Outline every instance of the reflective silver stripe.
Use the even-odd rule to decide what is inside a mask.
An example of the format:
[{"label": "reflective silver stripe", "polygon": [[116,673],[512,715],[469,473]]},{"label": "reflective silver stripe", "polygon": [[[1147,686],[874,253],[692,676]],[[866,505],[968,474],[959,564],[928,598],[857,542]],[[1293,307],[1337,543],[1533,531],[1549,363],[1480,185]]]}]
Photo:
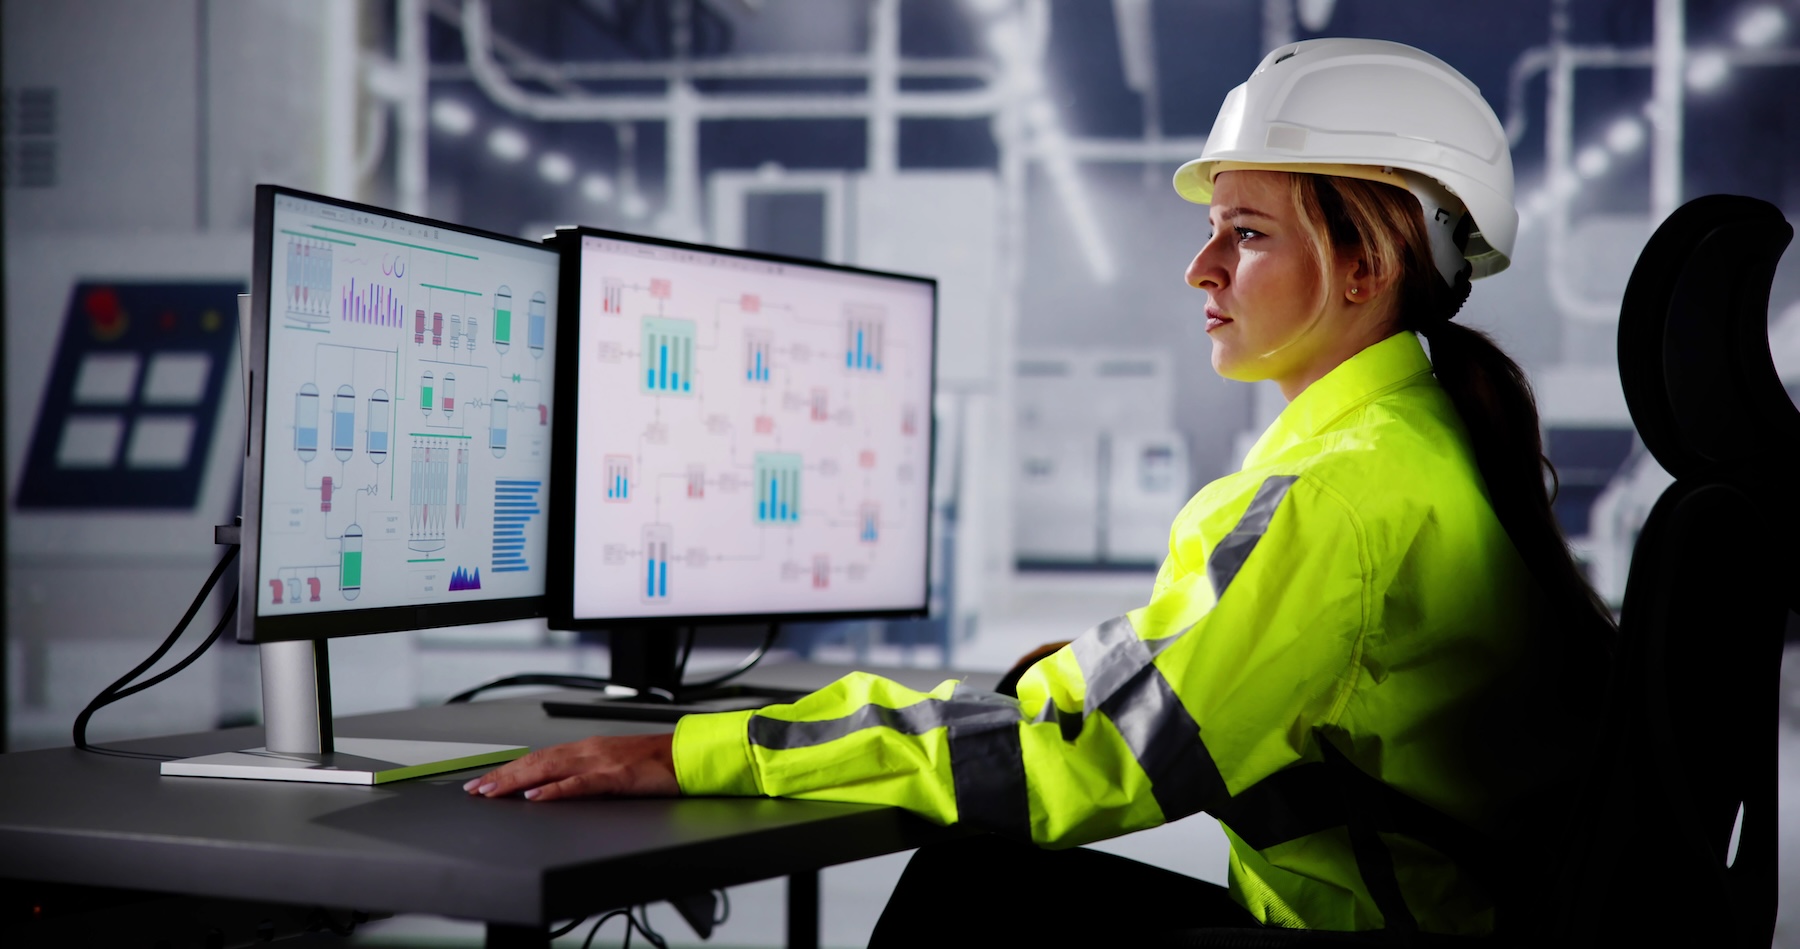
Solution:
[{"label": "reflective silver stripe", "polygon": [[774,750],[788,750],[825,744],[867,728],[882,727],[907,735],[919,735],[940,727],[955,725],[967,728],[993,727],[1002,724],[1017,726],[1022,716],[1016,700],[996,693],[967,689],[959,681],[950,701],[931,698],[898,709],[868,704],[843,717],[817,721],[785,721],[759,715],[752,715],[749,725],[749,737],[752,744]]},{"label": "reflective silver stripe", "polygon": [[1207,564],[1207,572],[1213,588],[1215,599],[1222,598],[1226,590],[1268,528],[1276,510],[1298,476],[1272,476],[1263,482],[1239,522],[1214,550]]},{"label": "reflective silver stripe", "polygon": [[945,727],[960,823],[1030,841],[1029,808],[1019,729],[1024,716],[1016,699],[989,691],[973,689],[958,681],[949,700],[930,698],[899,709],[869,704],[846,716],[829,720],[792,722],[753,714],[748,729],[751,744],[773,750],[789,750],[825,744],[869,728],[885,728],[911,737]]},{"label": "reflective silver stripe", "polygon": [[[1152,783],[1153,792],[1166,821],[1173,821],[1229,799],[1225,784],[1202,740],[1199,727],[1155,664],[1151,645],[1139,639],[1129,619],[1122,616],[1101,624],[1071,645],[1087,685],[1085,713],[1102,712],[1112,721]],[[1159,642],[1156,653],[1188,631],[1184,630]]]}]

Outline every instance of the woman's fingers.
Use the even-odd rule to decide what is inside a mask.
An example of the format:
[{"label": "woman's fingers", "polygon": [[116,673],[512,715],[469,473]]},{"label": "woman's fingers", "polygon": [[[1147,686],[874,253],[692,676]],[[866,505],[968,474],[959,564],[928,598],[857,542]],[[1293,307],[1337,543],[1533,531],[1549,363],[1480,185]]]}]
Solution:
[{"label": "woman's fingers", "polygon": [[528,790],[524,795],[527,799],[535,801],[548,801],[566,798],[590,796],[616,796],[629,794],[624,777],[619,771],[609,772],[593,772],[575,775]]},{"label": "woman's fingers", "polygon": [[583,741],[533,751],[465,784],[466,791],[488,797],[505,796],[566,776],[580,754],[577,748]]},{"label": "woman's fingers", "polygon": [[520,793],[532,801],[587,796],[667,796],[679,793],[672,766],[672,734],[650,735],[596,737],[536,750],[464,784],[464,790],[476,796],[499,797]]}]

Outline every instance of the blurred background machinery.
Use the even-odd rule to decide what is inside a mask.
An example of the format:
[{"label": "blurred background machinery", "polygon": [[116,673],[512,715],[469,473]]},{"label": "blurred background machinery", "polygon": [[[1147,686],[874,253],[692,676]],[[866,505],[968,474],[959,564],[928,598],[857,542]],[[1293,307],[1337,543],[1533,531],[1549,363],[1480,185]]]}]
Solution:
[{"label": "blurred background machinery", "polygon": [[1166,555],[1171,522],[1193,491],[1185,436],[1173,427],[1174,402],[1173,359],[1160,351],[1097,353],[1032,349],[1022,353],[1016,364],[1018,420],[1014,550],[1020,568],[1111,568],[1154,570]]},{"label": "blurred background machinery", "polygon": [[[216,555],[210,528],[236,513],[243,422],[230,295],[247,283],[252,186],[264,180],[531,237],[570,222],[930,275],[941,280],[932,618],[919,623],[794,630],[787,646],[816,658],[1003,668],[1022,652],[1142,603],[1166,547],[1169,521],[1195,488],[1232,469],[1285,403],[1273,386],[1224,383],[1211,370],[1197,295],[1181,274],[1208,231],[1204,213],[1170,193],[1172,168],[1199,152],[1221,99],[1275,46],[1323,34],[1380,37],[1416,44],[1459,66],[1503,117],[1513,149],[1523,223],[1513,268],[1480,284],[1459,319],[1490,332],[1532,375],[1562,486],[1556,510],[1604,597],[1617,604],[1638,526],[1668,479],[1632,438],[1613,359],[1619,293],[1651,227],[1685,198],[1718,191],[1759,195],[1800,219],[1800,6],[1778,0],[758,0],[63,0],[0,6],[0,153],[4,184],[5,748],[66,744],[73,715],[101,686],[138,661],[180,614]],[[606,654],[533,622],[344,641],[332,692],[344,714],[438,700],[473,683],[518,671],[604,672]],[[243,720],[260,706],[253,654],[225,644],[178,680],[95,720],[96,739],[197,729]],[[895,868],[826,874],[826,942],[861,943],[873,913],[890,886]],[[1222,879],[1224,843],[1184,824],[1118,844],[1166,865]],[[1773,287],[1771,339],[1789,393],[1800,392],[1800,255],[1790,254]],[[734,663],[740,646],[728,634],[696,662]],[[752,920],[733,939],[757,941]]]},{"label": "blurred background machinery", "polygon": [[[1194,488],[1231,469],[1284,403],[1272,386],[1227,384],[1211,373],[1198,296],[1179,276],[1207,231],[1203,213],[1169,194],[1169,171],[1199,150],[1220,99],[1274,45],[1325,34],[1380,36],[1421,45],[1458,65],[1497,107],[1513,145],[1523,222],[1514,268],[1480,285],[1461,318],[1494,334],[1535,379],[1549,453],[1563,475],[1557,511],[1600,587],[1613,599],[1657,473],[1632,440],[1611,359],[1618,294],[1649,228],[1685,196],[1727,190],[1800,203],[1800,104],[1792,95],[1800,9],[1774,0],[1531,0],[1446,6],[1423,0],[522,0],[240,0],[76,0],[5,6],[3,111],[6,249],[7,733],[14,747],[60,740],[71,711],[178,615],[213,554],[206,529],[234,514],[242,402],[232,397],[231,320],[206,317],[247,275],[251,185],[269,180],[531,237],[573,222],[932,275],[941,280],[937,484],[940,536],[935,625],[824,637],[920,662],[994,655],[979,637],[1009,624],[1037,567],[1138,571],[1139,590],[1163,555],[1169,519]],[[382,638],[384,678],[339,688],[348,711],[428,700],[513,667],[586,669],[605,662],[538,623]],[[223,666],[197,675],[215,685],[189,708],[98,728],[204,727],[255,708],[253,679]],[[1800,380],[1800,271],[1790,264],[1775,282],[1773,337],[1785,379]]]}]

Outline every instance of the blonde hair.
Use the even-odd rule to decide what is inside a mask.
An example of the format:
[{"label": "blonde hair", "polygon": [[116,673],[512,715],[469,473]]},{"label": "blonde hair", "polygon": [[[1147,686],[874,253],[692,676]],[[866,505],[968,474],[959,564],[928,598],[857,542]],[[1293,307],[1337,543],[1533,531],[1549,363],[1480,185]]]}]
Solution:
[{"label": "blonde hair", "polygon": [[1431,258],[1421,205],[1409,191],[1397,186],[1359,178],[1294,173],[1290,176],[1290,193],[1303,227],[1307,230],[1323,276],[1338,253],[1355,252],[1367,267],[1371,284],[1397,296],[1395,310],[1402,328],[1416,330],[1451,318],[1467,295],[1468,278],[1460,278],[1456,288],[1445,285]]},{"label": "blonde hair", "polygon": [[1460,416],[1495,512],[1527,566],[1574,626],[1595,630],[1598,641],[1609,645],[1616,631],[1609,609],[1591,587],[1573,557],[1552,508],[1555,473],[1544,453],[1535,400],[1525,373],[1485,333],[1450,321],[1469,294],[1467,270],[1449,286],[1432,261],[1421,204],[1409,191],[1393,185],[1355,178],[1312,174],[1290,174],[1291,195],[1325,277],[1338,254],[1355,253],[1367,268],[1370,285],[1392,296],[1397,331],[1413,331],[1427,337],[1434,373]]}]

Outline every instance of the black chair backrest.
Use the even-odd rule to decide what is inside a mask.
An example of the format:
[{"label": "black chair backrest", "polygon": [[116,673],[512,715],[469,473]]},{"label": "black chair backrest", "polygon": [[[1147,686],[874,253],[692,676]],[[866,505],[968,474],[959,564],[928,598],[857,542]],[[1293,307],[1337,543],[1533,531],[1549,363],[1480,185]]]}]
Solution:
[{"label": "black chair backrest", "polygon": [[[1791,495],[1800,454],[1800,415],[1780,384],[1769,353],[1767,309],[1775,268],[1794,231],[1774,206],[1753,198],[1717,195],[1696,199],[1672,213],[1646,244],[1624,294],[1619,331],[1619,368],[1629,409],[1647,449],[1676,479],[1655,505],[1636,542],[1622,613],[1603,754],[1605,771],[1584,797],[1575,850],[1558,892],[1566,944],[1685,941],[1710,946],[1770,946],[1776,914],[1777,778],[1780,660],[1788,611],[1796,605],[1794,559],[1786,552],[1800,528]],[[1742,805],[1734,858],[1730,850]]]},{"label": "black chair backrest", "polygon": [[1656,231],[1640,255],[1623,297],[1619,332],[1619,369],[1630,413],[1646,445],[1662,466],[1677,478],[1715,477],[1725,481],[1775,472],[1791,473],[1800,453],[1800,414],[1785,392],[1771,359],[1768,334],[1768,302],[1777,264],[1794,232],[1777,207],[1755,198],[1715,194],[1693,200],[1675,211]]}]

